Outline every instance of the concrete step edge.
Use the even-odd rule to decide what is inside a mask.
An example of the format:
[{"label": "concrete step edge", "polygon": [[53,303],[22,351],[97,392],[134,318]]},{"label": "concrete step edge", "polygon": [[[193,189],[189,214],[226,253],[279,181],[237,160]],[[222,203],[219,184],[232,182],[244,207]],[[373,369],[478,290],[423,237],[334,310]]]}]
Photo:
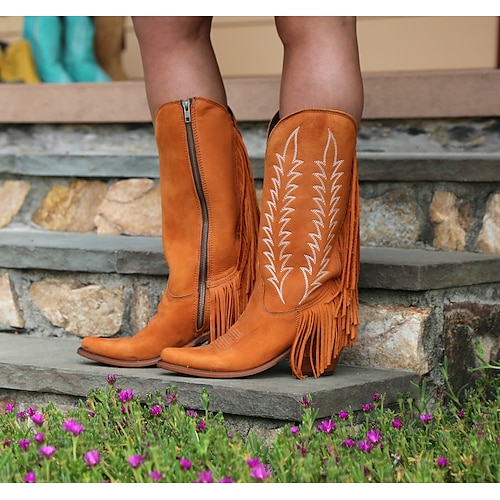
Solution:
[{"label": "concrete step edge", "polygon": [[[101,273],[136,274],[168,276],[168,268],[164,259],[161,238],[100,235],[93,233],[56,233],[37,231],[30,232],[2,229],[0,233],[0,267],[18,269],[41,269],[55,271]],[[361,250],[360,288],[381,288],[391,290],[401,290],[418,291],[465,286],[487,283],[500,283],[500,255],[465,252],[451,252],[421,249],[408,249],[365,246]]]},{"label": "concrete step edge", "polygon": [[52,395],[61,395],[83,399],[91,388],[106,388],[108,374],[117,374],[117,385],[124,389],[133,389],[136,395],[159,392],[163,394],[169,388],[175,388],[180,403],[187,408],[202,410],[201,395],[203,388],[208,391],[211,403],[211,411],[243,417],[288,421],[299,421],[302,412],[301,399],[309,393],[319,411],[318,418],[329,417],[342,410],[354,409],[359,410],[362,404],[367,403],[374,392],[386,395],[385,405],[396,403],[398,394],[415,392],[413,383],[418,382],[418,375],[408,371],[365,368],[340,365],[332,376],[299,380],[294,378],[287,365],[283,363],[259,375],[241,379],[204,379],[179,375],[155,367],[136,369],[116,368],[98,364],[77,355],[76,350],[80,343],[72,339],[38,338],[22,335],[0,334],[0,395],[2,389]]}]

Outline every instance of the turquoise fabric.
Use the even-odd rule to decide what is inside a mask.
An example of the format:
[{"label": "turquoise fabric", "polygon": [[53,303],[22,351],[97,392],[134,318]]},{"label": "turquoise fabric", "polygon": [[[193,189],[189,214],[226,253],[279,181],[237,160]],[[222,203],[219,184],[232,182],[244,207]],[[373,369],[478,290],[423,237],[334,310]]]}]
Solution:
[{"label": "turquoise fabric", "polygon": [[64,26],[64,35],[63,64],[75,82],[108,82],[112,80],[99,65],[96,59],[94,49],[94,38],[95,30],[92,18],[87,16],[67,16],[63,18]]},{"label": "turquoise fabric", "polygon": [[98,64],[94,51],[94,38],[95,30],[92,18],[88,16],[24,16],[23,38],[28,40],[31,46],[37,72],[41,82],[52,83],[91,82],[108,82],[112,80]]},{"label": "turquoise fabric", "polygon": [[53,83],[66,83],[71,82],[74,80],[62,65],[62,51],[63,31],[62,18],[57,16],[28,16],[24,17],[23,37],[29,41],[38,75],[42,82]]}]

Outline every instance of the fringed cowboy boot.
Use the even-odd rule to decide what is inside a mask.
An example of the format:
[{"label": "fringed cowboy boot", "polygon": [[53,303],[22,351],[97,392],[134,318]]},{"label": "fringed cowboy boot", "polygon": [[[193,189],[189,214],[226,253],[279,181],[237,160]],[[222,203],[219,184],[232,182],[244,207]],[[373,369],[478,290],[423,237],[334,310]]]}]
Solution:
[{"label": "fringed cowboy boot", "polygon": [[162,349],[169,346],[178,347],[196,345],[223,335],[242,313],[249,299],[255,279],[255,266],[259,215],[254,184],[248,154],[233,117],[225,107],[202,97],[167,103],[160,107],[155,118],[155,130],[160,162],[160,184],[162,207],[162,235],[165,258],[169,266],[168,282],[157,312],[145,328],[132,337],[113,339],[85,338],[77,354],[110,365],[126,367],[153,366],[159,361]]},{"label": "fringed cowboy boot", "polygon": [[320,109],[308,109],[289,115],[276,123],[277,117],[271,123],[266,152],[263,194],[257,253],[257,275],[255,287],[246,310],[226,334],[208,345],[184,349],[167,348],[162,351],[158,367],[189,375],[213,378],[235,378],[258,374],[288,357],[292,373],[299,379],[311,374],[316,378],[328,371],[333,371],[343,347],[353,344],[356,340],[358,319],[359,231],[359,201],[357,163],[355,153],[357,129],[355,120],[347,113]]}]

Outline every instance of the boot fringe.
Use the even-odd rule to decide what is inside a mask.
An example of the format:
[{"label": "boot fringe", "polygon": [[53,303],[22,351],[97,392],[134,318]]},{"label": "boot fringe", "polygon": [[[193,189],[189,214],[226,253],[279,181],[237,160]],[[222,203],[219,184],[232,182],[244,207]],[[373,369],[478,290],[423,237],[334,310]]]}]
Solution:
[{"label": "boot fringe", "polygon": [[332,299],[326,303],[321,303],[299,311],[297,333],[292,348],[290,359],[291,370],[297,378],[302,379],[307,376],[303,372],[310,369],[315,379],[321,376],[327,369],[331,365],[335,366],[342,349],[347,346],[351,346],[357,341],[357,328],[359,324],[358,307],[358,285],[360,262],[359,222],[360,220],[359,187],[357,161],[355,156],[353,163],[353,167],[350,198],[344,222],[336,243],[343,267],[340,276],[335,282],[335,288]]},{"label": "boot fringe", "polygon": [[237,275],[234,280],[210,290],[210,341],[213,341],[225,333],[239,317],[247,305],[255,283],[256,275],[257,243],[257,237],[259,226],[259,210],[256,195],[256,191],[249,156],[240,133],[235,123],[234,127],[236,135],[235,154],[235,161],[238,171],[238,184],[241,188],[241,200],[240,245]]},{"label": "boot fringe", "polygon": [[241,272],[241,303],[240,301],[241,312],[246,307],[255,283],[256,275],[257,247],[259,224],[259,209],[257,201],[256,192],[249,156],[238,129],[236,129],[238,135],[236,143],[236,157],[242,190],[241,210],[240,241],[241,247],[240,247],[238,267]]},{"label": "boot fringe", "polygon": [[209,289],[210,317],[210,342],[221,336],[231,327],[241,314],[242,310],[240,304],[240,286],[241,274],[237,273],[233,279],[221,285]]}]

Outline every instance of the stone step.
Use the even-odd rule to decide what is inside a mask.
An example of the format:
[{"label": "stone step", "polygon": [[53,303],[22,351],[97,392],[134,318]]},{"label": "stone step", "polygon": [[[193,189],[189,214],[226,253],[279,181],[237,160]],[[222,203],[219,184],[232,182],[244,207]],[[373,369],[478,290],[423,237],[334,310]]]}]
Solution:
[{"label": "stone step", "polygon": [[[482,344],[487,356],[497,356],[500,344],[499,331],[494,329],[500,309],[500,255],[415,249],[362,247],[359,287],[360,295],[360,326],[356,345],[343,351],[341,362],[352,366],[383,369],[401,369],[439,380],[439,364],[445,355],[450,359],[449,365],[456,378],[461,380],[468,377],[467,369],[475,364],[474,352],[476,341]],[[29,232],[4,229],[0,231],[0,330],[7,335],[15,332],[23,336],[48,338],[55,337],[67,339],[89,335],[110,336],[130,336],[143,327],[155,311],[168,278],[168,268],[164,260],[160,238],[134,237],[39,231]]]},{"label": "stone step", "polygon": [[399,394],[416,395],[417,375],[408,371],[352,367],[339,365],[334,375],[300,380],[294,378],[285,362],[261,374],[247,378],[223,380],[188,377],[157,368],[130,369],[109,367],[92,362],[75,354],[79,343],[72,339],[34,338],[30,336],[0,334],[0,402],[13,399],[19,408],[46,404],[51,401],[63,409],[73,407],[80,398],[84,398],[91,388],[106,388],[107,376],[114,373],[117,377],[117,386],[123,389],[134,389],[134,394],[144,397],[149,393],[165,393],[167,389],[175,389],[180,403],[188,409],[203,410],[201,403],[202,390],[206,389],[210,397],[210,411],[223,412],[226,422],[243,430],[245,435],[252,428],[263,430],[276,429],[288,422],[299,422],[302,414],[301,399],[310,394],[318,412],[318,418],[328,418],[340,411],[360,411],[361,405],[371,402],[372,393],[385,394],[385,406],[395,406]]},{"label": "stone step", "polygon": [[[369,120],[362,122],[358,135],[358,150],[362,215],[361,236],[364,245],[500,253],[500,229],[498,219],[500,208],[500,118],[455,119]],[[103,232],[109,234],[160,235],[157,150],[151,123],[114,124],[0,124],[0,227],[38,227],[50,230]],[[258,194],[262,185],[266,130],[266,122],[241,122],[240,127],[251,158]],[[128,200],[119,207],[128,208],[140,219],[134,225],[124,209],[125,220],[117,220],[115,204],[111,199],[110,188],[116,189],[119,182],[120,196]],[[150,184],[145,184],[138,190],[136,179],[151,180]],[[139,205],[147,215],[140,215]]]}]

